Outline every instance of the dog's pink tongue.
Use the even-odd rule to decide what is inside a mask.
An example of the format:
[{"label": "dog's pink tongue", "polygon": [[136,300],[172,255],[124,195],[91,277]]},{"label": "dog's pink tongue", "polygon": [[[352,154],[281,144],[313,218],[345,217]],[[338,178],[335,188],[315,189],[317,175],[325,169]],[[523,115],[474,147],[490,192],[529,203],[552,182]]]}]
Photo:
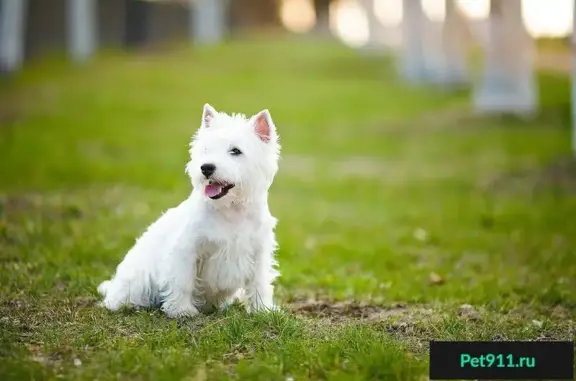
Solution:
[{"label": "dog's pink tongue", "polygon": [[221,193],[222,189],[222,185],[215,183],[211,183],[213,184],[206,185],[205,190],[205,195],[208,197],[212,197],[216,196]]}]

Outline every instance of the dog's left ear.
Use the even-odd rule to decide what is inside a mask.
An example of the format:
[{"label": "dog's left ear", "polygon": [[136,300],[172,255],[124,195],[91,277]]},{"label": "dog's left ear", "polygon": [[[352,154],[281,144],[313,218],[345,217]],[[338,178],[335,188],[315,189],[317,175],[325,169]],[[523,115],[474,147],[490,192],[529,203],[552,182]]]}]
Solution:
[{"label": "dog's left ear", "polygon": [[203,108],[202,121],[202,127],[210,127],[210,124],[217,112],[210,104],[205,104]]},{"label": "dog's left ear", "polygon": [[275,132],[275,127],[268,108],[256,114],[253,118],[255,131],[257,135],[263,142],[268,143],[272,139]]}]

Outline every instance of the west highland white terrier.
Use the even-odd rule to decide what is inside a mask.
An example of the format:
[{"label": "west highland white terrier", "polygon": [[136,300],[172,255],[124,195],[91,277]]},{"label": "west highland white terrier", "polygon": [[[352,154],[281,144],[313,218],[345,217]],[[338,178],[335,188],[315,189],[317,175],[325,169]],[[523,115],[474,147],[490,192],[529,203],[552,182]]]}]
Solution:
[{"label": "west highland white terrier", "polygon": [[273,283],[279,274],[274,256],[277,245],[274,232],[277,221],[270,213],[268,205],[268,192],[277,171],[280,147],[275,126],[268,110],[263,110],[249,119],[240,114],[227,115],[205,104],[200,127],[192,140],[190,151],[191,161],[185,166],[193,187],[191,195],[177,207],[169,209],[145,231],[118,266],[112,279],[99,284],[98,291],[104,298],[102,305],[113,312],[123,306],[160,307],[167,316],[174,318],[195,315],[200,311],[208,312],[216,308],[224,308],[240,297],[248,312],[276,309],[273,300]]}]

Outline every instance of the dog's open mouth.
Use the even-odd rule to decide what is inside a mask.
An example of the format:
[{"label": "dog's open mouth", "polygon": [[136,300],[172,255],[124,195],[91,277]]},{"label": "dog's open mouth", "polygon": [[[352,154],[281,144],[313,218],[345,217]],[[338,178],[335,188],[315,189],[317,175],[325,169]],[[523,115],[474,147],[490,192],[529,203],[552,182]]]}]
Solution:
[{"label": "dog's open mouth", "polygon": [[236,185],[220,181],[210,180],[208,185],[206,185],[205,190],[205,195],[211,199],[215,200],[221,198],[227,194],[229,190],[233,188]]}]

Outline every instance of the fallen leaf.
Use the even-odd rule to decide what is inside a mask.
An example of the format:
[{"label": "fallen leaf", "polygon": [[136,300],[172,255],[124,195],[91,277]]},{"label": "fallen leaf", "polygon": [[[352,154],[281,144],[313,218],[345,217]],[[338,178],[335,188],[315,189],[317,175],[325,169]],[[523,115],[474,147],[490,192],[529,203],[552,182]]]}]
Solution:
[{"label": "fallen leaf", "polygon": [[469,304],[464,304],[460,306],[458,310],[457,315],[464,318],[472,320],[479,320],[481,317],[480,313],[471,305]]},{"label": "fallen leaf", "polygon": [[566,309],[560,305],[557,305],[552,311],[551,315],[552,317],[561,318],[565,318],[567,313]]},{"label": "fallen leaf", "polygon": [[30,353],[35,356],[39,356],[43,354],[43,345],[40,343],[27,343],[26,346]]},{"label": "fallen leaf", "polygon": [[434,273],[430,273],[429,278],[431,284],[434,285],[440,285],[444,283],[444,279],[439,275],[438,274],[433,272]]}]

